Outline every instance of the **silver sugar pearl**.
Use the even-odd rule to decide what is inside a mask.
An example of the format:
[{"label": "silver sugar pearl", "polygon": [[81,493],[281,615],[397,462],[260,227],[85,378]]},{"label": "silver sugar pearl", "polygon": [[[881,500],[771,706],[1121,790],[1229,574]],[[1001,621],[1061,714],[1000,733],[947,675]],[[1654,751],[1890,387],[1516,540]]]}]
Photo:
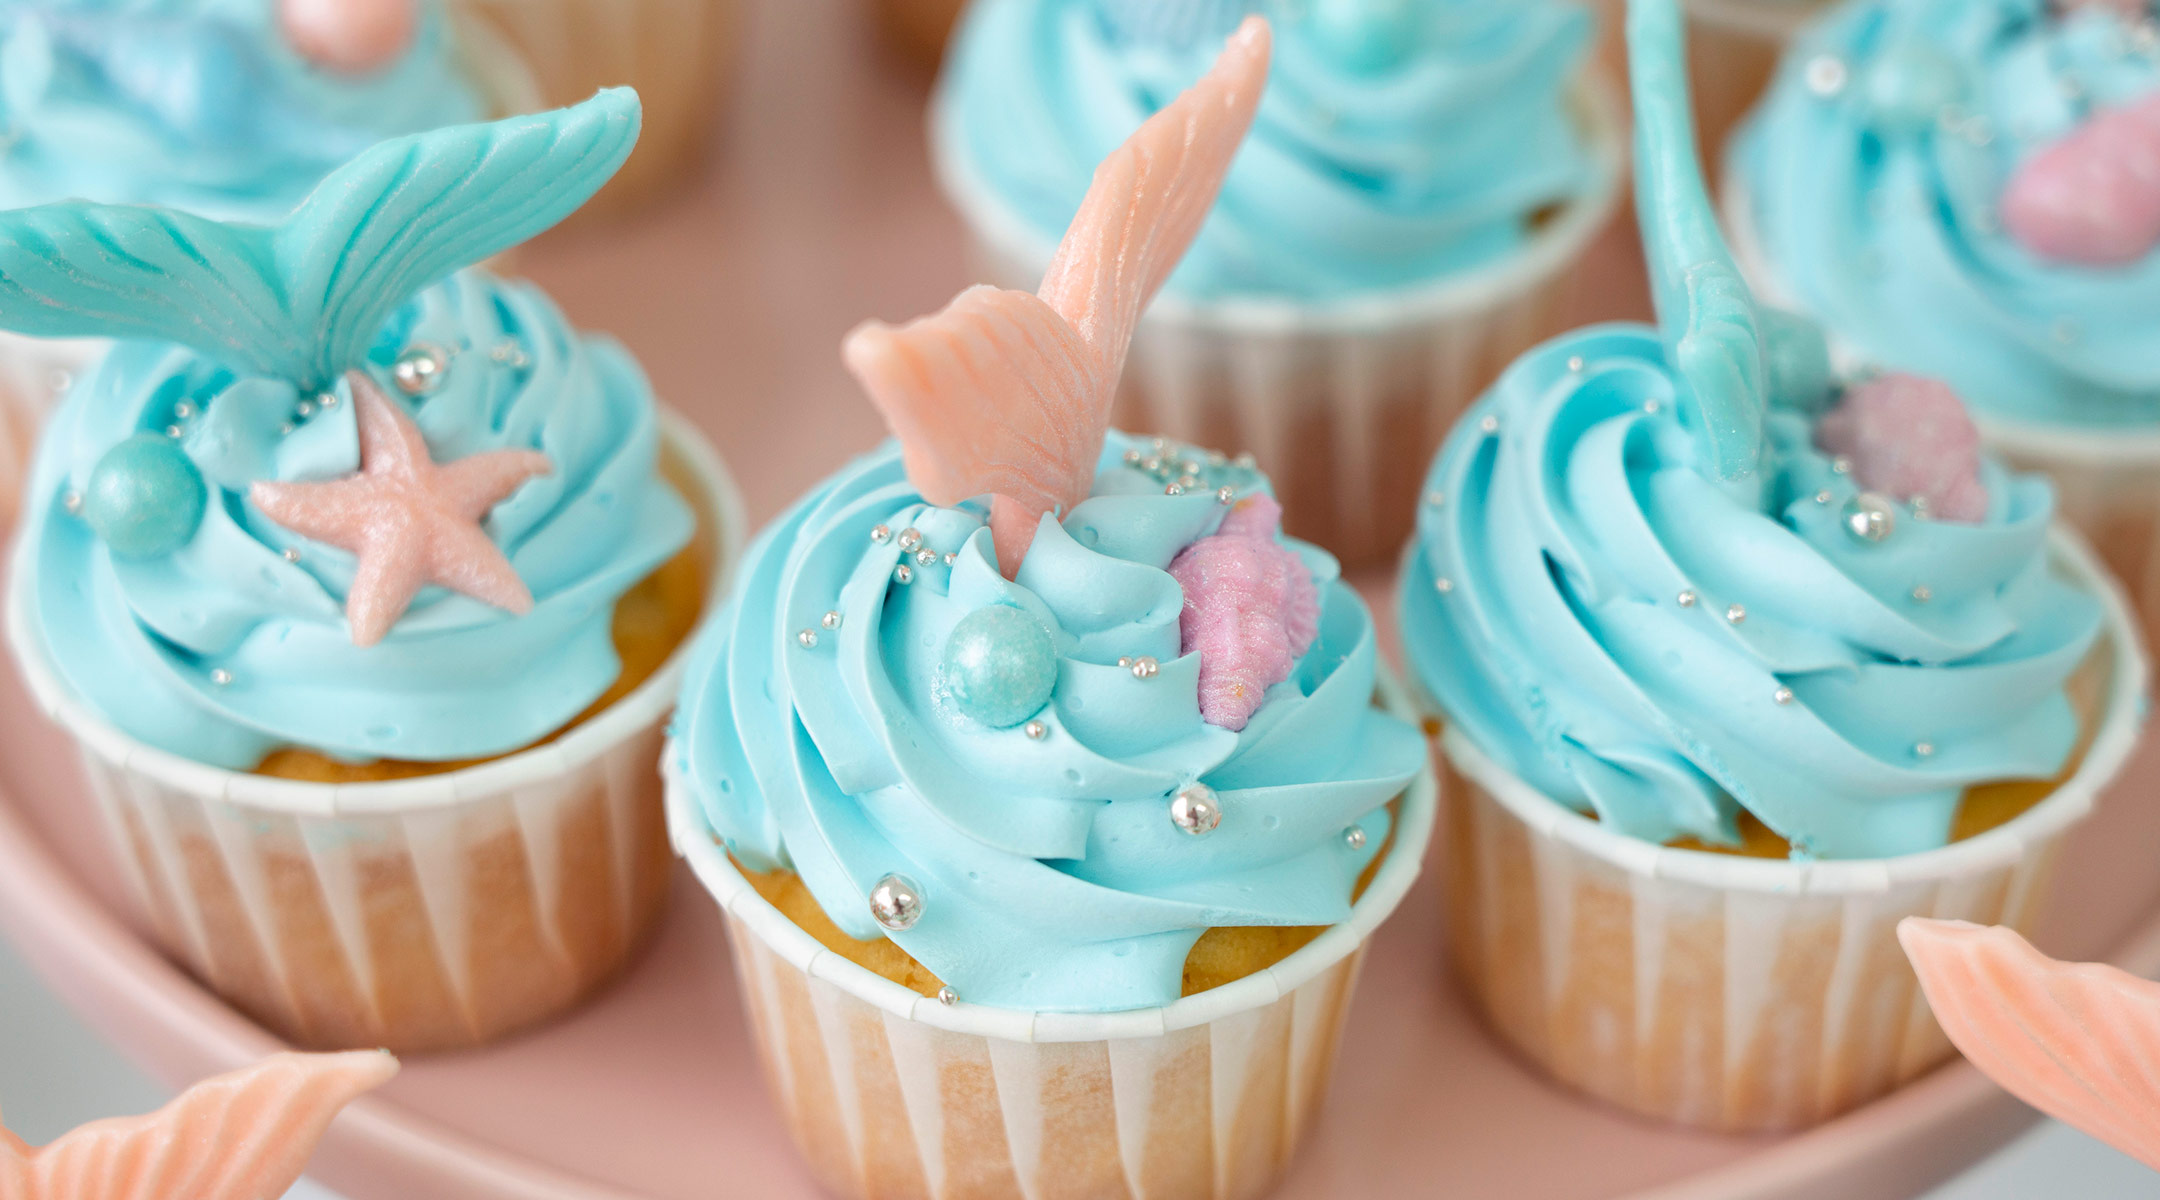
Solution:
[{"label": "silver sugar pearl", "polygon": [[229,686],[233,681],[234,677],[230,671],[223,668],[212,669],[209,675],[210,682],[219,687]]},{"label": "silver sugar pearl", "polygon": [[1196,782],[1179,790],[1172,799],[1169,809],[1171,821],[1181,830],[1190,835],[1197,836],[1208,834],[1220,826],[1223,815],[1218,795],[1210,786]]},{"label": "silver sugar pearl", "polygon": [[1159,672],[1159,663],[1153,656],[1140,656],[1133,659],[1130,664],[1130,671],[1135,679],[1144,680],[1154,677]]},{"label": "silver sugar pearl", "polygon": [[1041,741],[1046,739],[1050,730],[1045,722],[1037,719],[1028,721],[1023,727],[1024,735],[1032,740]]},{"label": "silver sugar pearl", "polygon": [[1644,401],[1642,409],[1645,414],[1651,415],[1655,415],[1661,411],[1662,405],[1657,399],[1653,398]]},{"label": "silver sugar pearl", "polygon": [[1843,92],[1850,80],[1850,70],[1841,58],[1827,54],[1817,56],[1809,60],[1804,69],[1804,81],[1810,92],[1821,98],[1832,98]]},{"label": "silver sugar pearl", "polygon": [[796,639],[801,647],[805,649],[814,649],[818,644],[819,639],[815,629],[805,628],[798,632]]},{"label": "silver sugar pearl", "polygon": [[1566,362],[1567,370],[1572,373],[1581,373],[1585,368],[1586,364],[1584,358],[1580,356],[1570,356]]},{"label": "silver sugar pearl", "polygon": [[1446,493],[1436,490],[1427,493],[1425,500],[1428,505],[1434,507],[1441,507],[1445,506],[1447,499]]},{"label": "silver sugar pearl", "polygon": [[1781,686],[1774,691],[1772,697],[1775,703],[1781,705],[1788,705],[1792,703],[1795,697],[1794,692],[1788,687]]},{"label": "silver sugar pearl", "polygon": [[325,392],[317,395],[316,404],[320,409],[327,412],[337,407],[339,403],[339,398],[335,392]]},{"label": "silver sugar pearl", "polygon": [[940,555],[934,550],[926,547],[916,552],[916,561],[918,565],[925,567],[937,565],[940,561]]},{"label": "silver sugar pearl", "polygon": [[1454,582],[1450,577],[1443,576],[1436,578],[1434,584],[1435,590],[1442,595],[1451,593],[1454,589]]},{"label": "silver sugar pearl", "polygon": [[176,418],[183,420],[189,419],[195,415],[195,406],[191,403],[184,401],[175,404],[173,412]]},{"label": "silver sugar pearl", "polygon": [[1242,470],[1252,470],[1256,468],[1258,462],[1251,452],[1244,452],[1237,455],[1232,461],[1233,465]]},{"label": "silver sugar pearl", "polygon": [[890,540],[892,536],[892,531],[889,526],[881,524],[874,527],[869,534],[870,540],[874,543],[882,544]]},{"label": "silver sugar pearl", "polygon": [[1121,656],[1117,661],[1117,666],[1121,668],[1131,668],[1135,660],[1130,656]]},{"label": "silver sugar pearl", "polygon": [[181,426],[175,424],[167,426],[165,432],[168,437],[177,439],[183,436],[184,431]]},{"label": "silver sugar pearl", "polygon": [[1853,467],[1850,459],[1844,456],[1837,456],[1832,459],[1831,466],[1833,473],[1840,475],[1848,475]]},{"label": "silver sugar pearl", "polygon": [[1123,463],[1130,467],[1138,467],[1142,462],[1143,456],[1138,449],[1127,449],[1122,456]]},{"label": "silver sugar pearl", "polygon": [[838,610],[825,612],[819,622],[825,630],[836,630],[840,628],[843,622],[843,615]]},{"label": "silver sugar pearl", "polygon": [[904,931],[915,925],[921,918],[924,906],[918,886],[906,876],[888,873],[875,884],[869,894],[869,903],[872,916],[883,928],[894,931]]},{"label": "silver sugar pearl", "polygon": [[1933,757],[1936,752],[1936,746],[1930,741],[1919,741],[1914,744],[1913,753],[1916,757],[1924,759]]},{"label": "silver sugar pearl", "polygon": [[1215,495],[1219,504],[1226,505],[1233,504],[1235,497],[1235,488],[1226,485],[1217,489]]},{"label": "silver sugar pearl", "polygon": [[392,382],[404,395],[417,397],[431,393],[441,386],[448,367],[448,354],[442,348],[428,344],[420,344],[409,348],[399,355],[391,370]]},{"label": "silver sugar pearl", "polygon": [[1164,490],[1164,494],[1168,496],[1179,496],[1184,494],[1186,488],[1174,482],[1167,485]]},{"label": "silver sugar pearl", "polygon": [[315,406],[312,401],[303,400],[297,403],[295,411],[298,417],[304,419],[312,417],[315,412]]},{"label": "silver sugar pearl", "polygon": [[1729,623],[1737,625],[1745,621],[1747,617],[1747,611],[1743,605],[1736,603],[1729,606],[1726,612],[1726,618]]},{"label": "silver sugar pearl", "polygon": [[1368,838],[1366,833],[1361,827],[1353,826],[1346,830],[1344,836],[1345,843],[1350,850],[1355,851],[1362,850],[1367,843]]},{"label": "silver sugar pearl", "polygon": [[941,986],[936,994],[936,998],[940,1004],[949,1007],[955,1005],[958,1001],[958,994],[951,986]]},{"label": "silver sugar pearl", "polygon": [[949,567],[954,565],[957,560],[957,556],[956,552],[946,552],[942,557],[943,564]]},{"label": "silver sugar pearl", "polygon": [[1911,599],[1917,603],[1929,603],[1932,599],[1932,591],[1930,587],[1924,584],[1915,586],[1911,592]]},{"label": "silver sugar pearl", "polygon": [[1683,608],[1695,606],[1699,598],[1697,592],[1692,589],[1684,589],[1676,596],[1676,602]]},{"label": "silver sugar pearl", "polygon": [[895,567],[893,575],[894,581],[902,585],[912,583],[914,576],[912,568],[903,562]]},{"label": "silver sugar pearl", "polygon": [[1227,464],[1228,456],[1220,450],[1211,450],[1206,453],[1206,458],[1209,465],[1218,468]]},{"label": "silver sugar pearl", "polygon": [[1862,492],[1848,501],[1843,512],[1842,522],[1848,534],[1855,539],[1871,543],[1881,543],[1894,532],[1896,523],[1896,506],[1887,498],[1875,492]]},{"label": "silver sugar pearl", "polygon": [[1145,456],[1140,465],[1142,470],[1152,474],[1161,471],[1163,466],[1162,460],[1155,456]]},{"label": "silver sugar pearl", "polygon": [[1482,431],[1488,434],[1497,433],[1501,424],[1496,416],[1489,414],[1480,419],[1479,426]]},{"label": "silver sugar pearl", "polygon": [[897,546],[901,551],[912,553],[923,545],[924,539],[920,531],[911,526],[901,531],[898,537]]},{"label": "silver sugar pearl", "polygon": [[291,435],[295,430],[295,426],[290,423],[285,423],[280,426],[279,431],[281,435]]},{"label": "silver sugar pearl", "polygon": [[65,493],[62,499],[63,508],[70,514],[79,514],[83,506],[84,501],[80,493],[72,490]]},{"label": "silver sugar pearl", "polygon": [[282,551],[282,557],[286,562],[296,564],[301,560],[301,553],[299,549],[292,547],[288,547]]},{"label": "silver sugar pearl", "polygon": [[1830,504],[1834,498],[1833,494],[1829,490],[1826,489],[1817,491],[1813,498],[1816,504],[1826,506]]}]

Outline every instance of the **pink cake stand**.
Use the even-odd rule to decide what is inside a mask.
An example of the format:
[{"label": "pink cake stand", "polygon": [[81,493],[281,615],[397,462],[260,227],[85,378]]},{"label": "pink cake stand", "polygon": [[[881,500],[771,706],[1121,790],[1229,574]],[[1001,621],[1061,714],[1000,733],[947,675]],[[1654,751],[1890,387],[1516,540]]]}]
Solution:
[{"label": "pink cake stand", "polygon": [[[932,310],[962,286],[958,232],[932,190],[922,152],[920,83],[877,59],[868,25],[837,0],[765,0],[752,15],[749,66],[722,167],[693,195],[636,227],[558,239],[522,260],[585,327],[616,331],[645,361],[663,398],[700,421],[735,466],[755,520],[762,520],[882,433],[838,365],[839,337],[861,317],[904,318]],[[1570,1096],[1520,1066],[1484,1035],[1445,973],[1436,887],[1429,878],[1377,940],[1354,1012],[1329,1113],[1282,1194],[1286,1198],[1409,1194],[1654,1200],[1908,1197],[1997,1147],[2035,1116],[1961,1064],[1943,1069],[1864,1111],[1792,1139],[1726,1139],[1645,1125]],[[487,1051],[414,1061],[390,1087],[359,1102],[334,1127],[314,1167],[318,1178],[358,1200],[680,1200],[726,1194],[787,1200],[816,1194],[765,1097],[730,977],[719,914],[685,878],[655,950],[623,985],[568,1021]],[[142,940],[65,737],[38,717],[10,673],[0,672],[0,928],[81,1014],[152,1072],[178,1086],[276,1050],[274,1040],[195,984]],[[2160,775],[2160,749],[2150,746],[2072,846],[2054,911],[2074,918],[2041,940],[2053,953],[2153,973],[2160,957],[2160,806],[2141,802]],[[1639,266],[1621,234],[1579,275],[1583,318],[1645,315]]]}]

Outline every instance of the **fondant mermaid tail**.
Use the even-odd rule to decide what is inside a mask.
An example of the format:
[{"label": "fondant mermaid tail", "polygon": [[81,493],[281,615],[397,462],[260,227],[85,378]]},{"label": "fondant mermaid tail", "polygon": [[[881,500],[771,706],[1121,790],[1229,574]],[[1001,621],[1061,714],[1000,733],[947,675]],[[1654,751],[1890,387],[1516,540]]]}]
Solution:
[{"label": "fondant mermaid tail", "polygon": [[2031,1105],[2160,1170],[2160,986],[2103,964],[2066,964],[2048,959],[2011,929],[1909,917],[1900,923],[1898,933],[1940,1025],[1966,1058],[1998,1084]]},{"label": "fondant mermaid tail", "polygon": [[282,1196],[300,1176],[334,1116],[356,1097],[385,1083],[398,1071],[397,1061],[385,1052],[368,1051],[329,1055],[278,1054],[255,1066],[201,1083],[164,1108],[147,1116],[99,1121],[79,1128],[35,1151],[0,1129],[0,1195],[12,1200],[260,1200]]},{"label": "fondant mermaid tail", "polygon": [[1635,107],[1637,198],[1657,313],[1673,368],[1685,379],[1693,408],[1691,426],[1705,454],[1704,465],[1720,478],[1737,479],[1753,473],[1759,458],[1768,385],[1761,320],[1715,217],[1702,176],[1692,122],[1679,0],[1629,0],[1627,35]]},{"label": "fondant mermaid tail", "polygon": [[1263,18],[1245,21],[1205,78],[1150,119],[1101,166],[1036,295],[981,286],[965,292],[944,311],[897,328],[872,321],[848,335],[845,359],[900,441],[911,484],[931,503],[949,505],[986,494],[993,496],[992,531],[1005,573],[1015,573],[1044,514],[1063,511],[1088,495],[1125,357],[1142,311],[1174,269],[1203,223],[1257,108],[1267,72],[1272,37]]},{"label": "fondant mermaid tail", "polygon": [[387,316],[425,286],[533,237],[572,213],[616,172],[636,142],[641,113],[635,92],[614,88],[572,108],[497,122],[437,130],[383,142],[332,173],[285,222],[269,227],[223,223],[166,209],[67,202],[0,213],[0,327],[40,337],[106,337],[179,343],[247,374],[283,379],[307,390],[324,390],[361,361]]}]

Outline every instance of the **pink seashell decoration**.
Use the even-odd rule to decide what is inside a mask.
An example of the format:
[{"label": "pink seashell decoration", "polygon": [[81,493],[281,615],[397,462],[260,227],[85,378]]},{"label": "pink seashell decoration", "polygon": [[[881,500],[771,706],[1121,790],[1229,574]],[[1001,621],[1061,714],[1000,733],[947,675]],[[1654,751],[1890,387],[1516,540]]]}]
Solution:
[{"label": "pink seashell decoration", "polygon": [[2132,104],[2096,114],[2075,131],[2035,154],[2014,174],[2001,199],[2002,224],[2016,240],[2041,258],[2090,267],[2113,267],[2138,262],[2160,245],[2160,92]]},{"label": "pink seashell decoration", "polygon": [[1975,1067],[2022,1100],[2160,1170],[2160,986],[2103,964],[2066,964],[2048,959],[2011,929],[1909,917],[1897,929],[1936,1018],[1951,1040]]},{"label": "pink seashell decoration", "polygon": [[1043,514],[1066,511],[1089,495],[1129,344],[1145,306],[1177,264],[1208,214],[1260,100],[1272,45],[1265,19],[1246,20],[1205,78],[1146,122],[1100,168],[1036,295],[981,286],[962,293],[945,311],[898,328],[871,321],[850,334],[843,349],[846,361],[901,443],[910,482],[932,504],[951,505],[986,494],[993,497],[991,525],[1001,567],[1009,577],[1017,571]]},{"label": "pink seashell decoration", "polygon": [[1232,731],[1243,730],[1270,687],[1288,678],[1317,635],[1320,606],[1319,591],[1305,562],[1278,539],[1282,509],[1271,497],[1257,494],[1239,503],[1223,520],[1217,533],[1194,542],[1178,554],[1168,569],[1184,589],[1181,634],[1183,654],[1200,654],[1199,700],[1207,723]]},{"label": "pink seashell decoration", "polygon": [[1850,459],[1853,475],[1865,489],[1924,504],[1931,518],[1976,524],[1987,516],[1988,496],[1979,476],[1981,436],[1960,398],[1945,383],[1916,376],[1890,372],[1849,388],[1838,406],[1822,418],[1815,432],[1815,444],[1825,452]]},{"label": "pink seashell decoration", "polygon": [[0,1128],[0,1197],[15,1200],[263,1200],[283,1195],[297,1181],[335,1115],[358,1096],[387,1082],[398,1070],[397,1060],[382,1051],[325,1055],[278,1054],[251,1068],[202,1082],[163,1109],[148,1116],[105,1120],[82,1126],[39,1150],[30,1147]]},{"label": "pink seashell decoration", "polygon": [[531,478],[549,473],[553,464],[538,451],[497,450],[445,464],[434,463],[415,423],[362,373],[349,375],[359,433],[361,469],[354,477],[322,483],[256,482],[250,497],[269,519],[301,535],[354,552],[359,560],[345,606],[355,646],[376,645],[404,613],[421,587],[434,583],[522,616],[532,610],[532,595],[507,558],[480,525],[489,512]]},{"label": "pink seashell decoration", "polygon": [[278,15],[286,36],[303,56],[331,69],[356,75],[387,67],[412,44],[418,26],[417,0],[278,0]]}]

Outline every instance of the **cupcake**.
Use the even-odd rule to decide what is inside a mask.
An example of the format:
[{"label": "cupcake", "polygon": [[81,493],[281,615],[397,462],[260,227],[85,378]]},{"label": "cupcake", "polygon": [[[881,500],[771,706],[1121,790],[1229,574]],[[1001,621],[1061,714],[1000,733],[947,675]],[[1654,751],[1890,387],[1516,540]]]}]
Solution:
[{"label": "cupcake", "polygon": [[408,1052],[473,1044],[557,1014],[616,974],[658,917],[669,874],[657,761],[685,642],[736,539],[730,485],[696,435],[661,411],[636,363],[613,341],[576,332],[541,292],[463,267],[547,229],[604,183],[636,140],[637,98],[618,90],[572,110],[399,138],[359,155],[277,226],[228,225],[165,209],[72,202],[0,213],[0,321],[25,334],[126,338],[78,382],[42,437],[8,587],[8,635],[37,702],[76,740],[122,867],[158,940],[206,983],[278,1034],[305,1047],[385,1046]]},{"label": "cupcake", "polygon": [[[1293,532],[1322,542],[1349,561],[1378,561],[1401,547],[1420,471],[1454,417],[1515,355],[1549,335],[1570,271],[1616,207],[1622,148],[1608,90],[1586,68],[1594,24],[1584,8],[1558,0],[1283,6],[1273,83],[1215,210],[1137,335],[1118,415],[1123,424],[1255,454],[1283,493]],[[1087,189],[1095,163],[1206,66],[1214,44],[1256,0],[981,0],[965,16],[932,108],[931,150],[942,184],[972,233],[980,272],[1004,286],[1034,287]]]},{"label": "cupcake", "polygon": [[1416,875],[1433,816],[1434,787],[1421,736],[1375,704],[1379,675],[1371,617],[1324,551],[1284,537],[1266,477],[1227,457],[1107,430],[1117,377],[1140,309],[1187,246],[1250,119],[1265,75],[1268,27],[1255,19],[1234,36],[1219,66],[1107,160],[1039,295],[976,287],[940,314],[900,329],[868,325],[849,338],[847,360],[899,437],[817,488],[758,538],[727,611],[700,643],[668,754],[671,833],[728,918],[739,980],[774,1093],[815,1174],[838,1195],[1254,1197],[1274,1182],[1315,1119],[1365,943]]},{"label": "cupcake", "polygon": [[2160,322],[2160,200],[2149,169],[2160,121],[2160,26],[2150,11],[2103,3],[2056,8],[2041,0],[1917,0],[1846,5],[1801,42],[1735,151],[1726,202],[1742,264],[1763,291],[1820,319],[1840,357],[1851,364],[1921,372],[1949,381],[1971,404],[1992,447],[2015,464],[2054,475],[2064,514],[2078,524],[2128,587],[2149,636],[2160,631],[2160,350],[2150,335]]},{"label": "cupcake", "polygon": [[2140,723],[2145,664],[2116,587],[2055,515],[2051,484],[1987,457],[1955,393],[1920,376],[1882,375],[1834,385],[1820,334],[1797,319],[1755,308],[1712,218],[1692,150],[1677,0],[1637,0],[1631,16],[1643,220],[1662,328],[1618,324],[1579,331],[1525,355],[1472,410],[1437,459],[1399,586],[1404,654],[1447,725],[1441,747],[1451,770],[1452,946],[1471,991],[1499,1036],[1560,1080],[1631,1111],[1726,1132],[1791,1129],[1832,1117],[1932,1068],[1950,1053],[1896,944],[1897,920],[1918,914],[2029,928],[2062,839],[2124,764]]},{"label": "cupcake", "polygon": [[[519,73],[504,57],[453,33],[445,11],[432,3],[383,28],[318,21],[303,0],[19,0],[0,8],[0,48],[9,78],[0,105],[0,208],[20,208],[71,199],[168,207],[222,220],[267,224],[282,219],[334,168],[383,139],[526,109]],[[38,426],[68,386],[107,346],[103,339],[36,340],[0,333],[0,508],[11,514]],[[297,29],[285,18],[299,10]]]},{"label": "cupcake", "polygon": [[738,0],[449,0],[474,21],[514,49],[529,67],[545,103],[571,104],[604,87],[634,86],[646,108],[646,128],[635,155],[580,219],[613,217],[665,194],[693,178],[713,143],[732,71],[741,17]]}]

